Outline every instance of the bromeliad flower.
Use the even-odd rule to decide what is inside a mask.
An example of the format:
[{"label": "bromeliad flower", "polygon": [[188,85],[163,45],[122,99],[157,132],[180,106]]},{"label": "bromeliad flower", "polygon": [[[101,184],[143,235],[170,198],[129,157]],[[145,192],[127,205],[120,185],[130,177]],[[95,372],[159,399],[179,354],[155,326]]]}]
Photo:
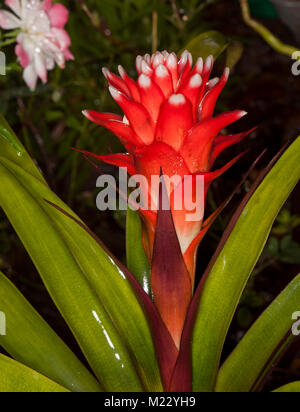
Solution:
[{"label": "bromeliad flower", "polygon": [[[220,134],[222,130],[245,115],[245,111],[234,111],[213,117],[216,102],[229,77],[229,69],[225,69],[223,76],[219,79],[209,80],[213,66],[213,57],[208,57],[205,62],[200,57],[193,68],[192,55],[186,50],[178,61],[176,54],[164,52],[137,58],[136,65],[139,76],[137,82],[130,78],[122,67],[119,67],[120,78],[105,68],[103,72],[109,83],[109,89],[112,96],[124,112],[124,117],[115,114],[86,111],[84,113],[88,119],[108,129],[117,135],[127,150],[127,154],[100,156],[85,152],[107,163],[121,167],[127,167],[129,174],[146,176],[150,188],[153,177],[159,177],[162,171],[164,176],[171,178],[176,175],[183,181],[187,176],[192,182],[191,196],[194,200],[197,189],[198,176],[202,177],[202,194],[204,199],[212,182],[232,166],[241,157],[239,156],[219,170],[212,171],[216,158],[228,147],[242,140],[248,133],[226,136]],[[186,218],[192,212],[186,208],[184,203],[181,210],[174,207],[177,191],[175,185],[167,190],[171,201],[172,216],[181,251],[187,270],[184,276],[184,269],[179,260],[172,270],[174,279],[174,271],[181,265],[182,270],[178,277],[178,285],[172,296],[164,293],[171,288],[162,281],[162,269],[156,270],[155,244],[159,244],[157,231],[159,198],[158,190],[143,193],[143,197],[148,197],[152,205],[156,204],[156,210],[139,210],[142,217],[144,233],[144,246],[152,268],[151,283],[156,304],[176,344],[179,345],[181,333],[194,284],[196,253],[200,242],[210,226],[203,223],[203,215],[197,221]],[[172,312],[170,310],[170,300],[174,303]],[[168,245],[162,243],[160,247],[166,249]],[[186,281],[182,282],[185,275]]]},{"label": "bromeliad flower", "polygon": [[[83,112],[90,120],[107,128],[117,135],[128,151],[126,154],[103,156],[92,155],[104,162],[122,167],[127,167],[130,174],[143,174],[150,182],[152,176],[159,176],[162,169],[164,175],[171,177],[175,175],[193,177],[200,175],[204,177],[206,193],[212,181],[223,174],[237,159],[235,159],[218,171],[211,171],[217,157],[228,147],[241,141],[249,133],[227,136],[219,135],[222,130],[245,115],[245,111],[235,111],[212,117],[217,99],[227,82],[230,69],[226,69],[221,79],[209,80],[213,66],[213,57],[208,57],[204,63],[201,57],[193,68],[191,54],[185,51],[179,60],[174,53],[158,52],[152,56],[137,57],[136,64],[139,76],[137,83],[129,77],[123,68],[119,66],[120,78],[106,69],[102,70],[109,83],[110,93],[123,110],[125,117],[108,113],[99,113],[92,111]],[[182,252],[192,277],[194,273],[194,259],[201,236],[202,221],[190,222],[186,219],[186,210],[178,211],[172,210],[173,217]],[[143,218],[145,233],[145,247],[150,260],[152,255],[156,223],[156,214],[140,210]],[[157,204],[158,193],[151,193],[151,201]]]},{"label": "bromeliad flower", "polygon": [[65,62],[74,58],[69,49],[71,42],[68,34],[64,28],[68,20],[68,10],[61,4],[52,4],[52,0],[5,0],[5,4],[10,7],[13,13],[5,10],[0,10],[0,27],[6,30],[21,29],[17,37],[17,43],[15,51],[24,70],[23,75],[25,81],[30,88],[35,89],[38,77],[45,83],[47,82],[47,71],[54,69],[56,63],[60,68],[65,68]]}]

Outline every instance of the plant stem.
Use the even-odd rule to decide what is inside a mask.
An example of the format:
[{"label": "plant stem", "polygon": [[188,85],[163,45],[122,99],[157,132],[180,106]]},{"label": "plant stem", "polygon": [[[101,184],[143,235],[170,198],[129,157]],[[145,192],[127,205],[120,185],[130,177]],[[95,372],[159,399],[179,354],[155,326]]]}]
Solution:
[{"label": "plant stem", "polygon": [[158,13],[155,9],[152,14],[152,52],[153,54],[157,51],[158,47]]},{"label": "plant stem", "polygon": [[297,48],[286,44],[282,42],[270,31],[263,25],[255,20],[251,18],[249,5],[248,0],[240,0],[240,3],[242,11],[243,18],[246,24],[258,33],[273,49],[282,54],[286,55],[291,56],[299,50]]}]

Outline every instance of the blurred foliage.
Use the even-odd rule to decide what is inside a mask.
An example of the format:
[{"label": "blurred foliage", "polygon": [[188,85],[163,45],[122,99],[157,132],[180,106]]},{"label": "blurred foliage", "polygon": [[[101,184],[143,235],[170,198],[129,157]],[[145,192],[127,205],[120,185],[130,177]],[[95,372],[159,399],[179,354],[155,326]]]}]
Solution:
[{"label": "blurred foliage", "polygon": [[[183,0],[179,1],[159,0],[150,1],[146,0],[77,0],[75,1],[61,1],[70,9],[70,17],[67,28],[72,40],[72,50],[76,61],[68,63],[65,70],[56,69],[49,73],[49,83],[45,86],[40,84],[35,92],[30,92],[22,80],[22,70],[16,62],[13,44],[5,49],[8,65],[7,76],[0,78],[0,88],[1,92],[0,109],[22,140],[29,151],[38,162],[51,186],[71,204],[89,180],[91,167],[81,156],[71,151],[72,146],[100,153],[121,150],[120,144],[111,134],[85,120],[80,113],[84,109],[92,109],[100,111],[119,111],[109,95],[101,69],[105,65],[116,72],[118,64],[122,64],[131,75],[135,75],[135,55],[152,52],[153,39],[157,38],[157,48],[179,51],[199,34],[213,27],[202,17],[203,10],[215,0]],[[157,11],[157,27],[153,25],[153,15]],[[220,33],[221,41],[225,42]]]}]

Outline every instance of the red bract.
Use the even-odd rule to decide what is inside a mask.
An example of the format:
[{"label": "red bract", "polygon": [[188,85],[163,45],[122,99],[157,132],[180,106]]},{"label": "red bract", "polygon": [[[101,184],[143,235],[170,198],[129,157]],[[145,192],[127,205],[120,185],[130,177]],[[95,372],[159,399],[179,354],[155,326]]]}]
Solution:
[{"label": "red bract", "polygon": [[[248,133],[231,136],[220,136],[221,130],[245,115],[245,111],[235,111],[213,117],[216,102],[228,79],[230,69],[226,69],[221,79],[209,80],[213,66],[213,57],[208,57],[205,62],[200,57],[193,68],[191,54],[185,50],[179,61],[175,53],[158,52],[153,55],[137,56],[136,67],[139,76],[137,82],[130,78],[120,65],[119,70],[120,77],[106,69],[102,70],[109,83],[109,89],[112,96],[124,112],[124,117],[113,114],[88,111],[83,112],[90,120],[112,131],[124,145],[128,152],[127,154],[104,156],[94,156],[105,162],[122,167],[127,166],[130,174],[143,174],[150,182],[151,176],[159,176],[162,169],[164,175],[171,177],[175,175],[204,176],[206,193],[212,181],[225,172],[238,158],[234,160],[220,170],[211,171],[217,156],[226,148],[242,140]],[[193,283],[194,279],[196,250],[202,237],[202,221],[192,222],[185,221],[186,211],[172,211],[173,217],[182,252]],[[157,214],[140,210],[143,219],[145,233],[144,244],[150,261],[152,256]],[[158,194],[151,193],[151,199],[156,205]]]},{"label": "red bract", "polygon": [[[179,348],[182,330],[194,287],[196,255],[199,244],[216,217],[216,213],[204,223],[202,214],[196,221],[191,221],[187,216],[194,212],[184,202],[187,195],[196,206],[198,200],[196,195],[199,182],[198,176],[203,176],[200,189],[203,201],[212,182],[232,166],[242,155],[238,156],[219,170],[212,171],[215,160],[226,148],[242,140],[249,132],[236,135],[224,136],[220,134],[222,130],[245,115],[245,111],[234,111],[213,117],[216,102],[229,77],[229,69],[225,69],[223,76],[219,79],[209,80],[213,66],[213,57],[208,57],[204,63],[200,57],[193,68],[192,54],[185,51],[179,60],[174,53],[158,52],[153,55],[138,56],[136,60],[137,71],[139,76],[137,82],[130,78],[122,67],[119,67],[120,78],[105,68],[103,72],[108,82],[111,95],[121,108],[125,116],[91,111],[84,112],[87,118],[113,132],[124,145],[128,153],[124,154],[102,156],[84,152],[102,161],[120,167],[126,167],[130,175],[143,175],[147,179],[148,187],[140,186],[142,196],[151,206],[151,211],[140,208],[143,224],[143,244],[152,267],[151,284],[155,303],[177,347]],[[161,174],[171,179],[175,176],[179,179],[179,183],[172,183],[165,188],[169,197],[171,214],[162,212],[158,186],[154,190],[152,184],[153,177],[160,178]],[[189,180],[189,191],[182,183]],[[184,207],[178,208],[178,198]],[[176,244],[176,233],[179,240]]]}]

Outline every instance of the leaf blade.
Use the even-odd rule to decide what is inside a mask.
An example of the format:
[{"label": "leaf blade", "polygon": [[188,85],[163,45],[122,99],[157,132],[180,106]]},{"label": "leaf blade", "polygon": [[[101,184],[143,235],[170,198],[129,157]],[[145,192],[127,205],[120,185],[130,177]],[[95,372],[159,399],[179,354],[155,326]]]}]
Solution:
[{"label": "leaf blade", "polygon": [[[119,334],[78,264],[73,258],[68,246],[54,228],[53,224],[41,206],[41,202],[45,203],[41,196],[46,192],[53,200],[62,203],[41,181],[35,178],[7,159],[0,158],[0,183],[7,191],[0,191],[0,203],[36,266],[52,298],[75,336],[91,366],[106,390],[130,390],[143,391],[142,386],[126,349]],[[32,193],[24,187],[30,182],[38,186],[40,194],[38,200],[34,199]],[[102,350],[95,353],[95,348],[102,345]],[[35,238],[31,237],[33,231]]]},{"label": "leaf blade", "polygon": [[151,271],[149,262],[142,244],[142,226],[140,218],[138,212],[134,211],[129,206],[127,211],[126,226],[126,246],[127,266],[129,270],[135,277],[139,283],[143,288],[147,294],[151,296],[151,292],[150,273]]},{"label": "leaf blade", "polygon": [[39,392],[43,393],[52,392],[64,393],[69,392],[68,390],[59,385],[40,374],[9,358],[5,356],[0,354],[0,367],[1,371],[0,378],[0,392],[16,393],[20,392],[22,393]]},{"label": "leaf blade", "polygon": [[[197,315],[195,321],[192,350],[194,374],[193,382],[194,390],[213,391],[222,349],[230,324],[242,293],[252,271],[263,249],[275,219],[283,205],[300,178],[300,167],[299,163],[300,149],[300,138],[298,138],[281,157],[263,181],[247,203],[209,273],[202,292]],[[201,341],[201,350],[197,343]],[[268,202],[268,198],[273,200]]]},{"label": "leaf blade", "polygon": [[1,311],[5,314],[7,327],[6,335],[0,337],[0,344],[14,359],[32,369],[74,392],[100,392],[101,388],[99,384],[91,374],[86,369],[71,351],[32,307],[10,281],[0,272],[0,305]]},{"label": "leaf blade", "polygon": [[[294,321],[291,316],[298,309],[300,298],[300,275],[298,275],[266,310],[250,329],[223,365],[219,373],[216,388],[216,392],[248,392],[256,389],[266,375],[268,371],[276,361],[281,354],[287,343],[291,343],[292,328]],[[270,353],[274,355],[270,359]],[[251,363],[249,361],[250,357]]]}]

